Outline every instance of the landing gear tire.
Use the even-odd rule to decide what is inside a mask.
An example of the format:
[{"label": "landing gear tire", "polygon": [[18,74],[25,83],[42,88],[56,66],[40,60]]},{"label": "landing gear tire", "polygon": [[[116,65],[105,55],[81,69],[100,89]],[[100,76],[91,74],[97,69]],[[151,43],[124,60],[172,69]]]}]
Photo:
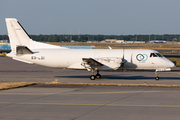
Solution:
[{"label": "landing gear tire", "polygon": [[99,79],[101,78],[101,75],[100,74],[96,74],[96,78]]},{"label": "landing gear tire", "polygon": [[155,80],[158,81],[159,79],[159,77],[155,77]]},{"label": "landing gear tire", "polygon": [[155,80],[158,81],[159,80],[158,73],[158,71],[155,71],[155,77],[156,75]]},{"label": "landing gear tire", "polygon": [[92,75],[90,77],[91,80],[95,80],[96,76]]}]

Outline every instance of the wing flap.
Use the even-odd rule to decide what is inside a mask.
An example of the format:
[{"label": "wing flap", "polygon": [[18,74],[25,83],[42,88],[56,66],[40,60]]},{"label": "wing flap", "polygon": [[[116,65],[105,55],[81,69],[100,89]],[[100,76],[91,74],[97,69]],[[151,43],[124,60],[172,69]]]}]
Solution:
[{"label": "wing flap", "polygon": [[91,58],[82,58],[82,60],[86,63],[91,66],[103,66],[103,64]]},{"label": "wing flap", "polygon": [[103,58],[93,58],[95,59],[91,58],[82,58],[83,62],[80,64],[85,67],[85,68],[90,70],[91,69],[105,70],[109,70],[111,69],[116,70],[121,67],[121,65],[127,62],[125,59],[117,57],[107,57]]}]

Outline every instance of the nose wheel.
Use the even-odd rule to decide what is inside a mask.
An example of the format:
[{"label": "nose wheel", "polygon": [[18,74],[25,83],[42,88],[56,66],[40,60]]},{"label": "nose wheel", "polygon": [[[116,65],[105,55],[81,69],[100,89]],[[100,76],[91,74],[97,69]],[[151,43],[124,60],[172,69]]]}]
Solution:
[{"label": "nose wheel", "polygon": [[155,80],[158,81],[159,80],[159,76],[157,75],[159,75],[157,71],[155,71],[155,76],[156,74]]},{"label": "nose wheel", "polygon": [[156,79],[154,80],[157,80],[158,82],[159,78],[158,76],[154,78]]}]

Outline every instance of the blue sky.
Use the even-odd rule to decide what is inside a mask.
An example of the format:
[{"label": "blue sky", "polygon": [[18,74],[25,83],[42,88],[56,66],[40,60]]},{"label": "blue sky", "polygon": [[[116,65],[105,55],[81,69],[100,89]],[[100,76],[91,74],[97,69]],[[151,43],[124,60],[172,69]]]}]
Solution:
[{"label": "blue sky", "polygon": [[83,34],[98,34],[113,35],[117,35],[152,34],[180,34],[180,0],[0,0],[0,34],[7,34],[5,22],[4,18],[15,18],[19,21],[29,34],[70,34],[70,30],[73,34],[78,34],[78,30]]}]

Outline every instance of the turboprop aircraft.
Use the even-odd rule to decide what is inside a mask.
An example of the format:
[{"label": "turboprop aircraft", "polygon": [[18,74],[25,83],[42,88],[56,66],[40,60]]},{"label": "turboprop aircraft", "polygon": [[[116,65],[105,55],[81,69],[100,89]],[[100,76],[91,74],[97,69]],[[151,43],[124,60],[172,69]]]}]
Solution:
[{"label": "turboprop aircraft", "polygon": [[[159,80],[158,71],[170,71],[174,65],[171,61],[164,57],[158,52],[154,50],[142,49],[70,49],[63,47],[47,44],[39,42],[33,41],[18,21],[14,18],[5,18],[6,23],[11,47],[11,52],[7,56],[19,61],[25,62],[31,64],[36,64],[49,67],[57,68],[80,69],[85,69],[92,72],[90,79],[93,80],[101,78],[99,71],[111,70],[115,70],[122,69],[122,70],[131,69],[155,70],[156,75],[154,79]],[[96,72],[98,73],[95,76],[94,73]]]}]

